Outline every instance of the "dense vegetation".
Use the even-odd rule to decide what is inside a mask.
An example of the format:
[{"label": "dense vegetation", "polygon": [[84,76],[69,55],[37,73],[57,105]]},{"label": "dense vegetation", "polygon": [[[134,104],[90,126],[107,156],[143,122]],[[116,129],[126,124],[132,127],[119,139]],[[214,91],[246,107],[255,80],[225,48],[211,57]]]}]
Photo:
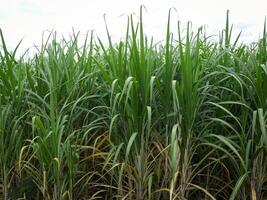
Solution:
[{"label": "dense vegetation", "polygon": [[125,38],[116,43],[112,41],[107,28],[108,44],[104,44],[90,32],[82,45],[78,45],[78,34],[74,34],[68,39],[58,39],[53,32],[38,49],[34,56],[15,56],[17,48],[11,52],[7,50],[2,32],[1,32],[0,77],[0,190],[3,199],[92,199],[168,200],[181,199],[244,199],[258,200],[267,198],[267,122],[267,45],[266,22],[262,36],[258,42],[246,45],[238,41],[240,34],[234,39],[227,12],[226,26],[222,31],[217,42],[212,41],[201,27],[196,33],[192,32],[190,22],[185,30],[177,24],[178,33],[170,33],[170,12],[169,14],[165,42],[155,43],[145,36],[142,23],[142,7],[139,22],[135,23],[131,15],[128,19],[128,25]]}]

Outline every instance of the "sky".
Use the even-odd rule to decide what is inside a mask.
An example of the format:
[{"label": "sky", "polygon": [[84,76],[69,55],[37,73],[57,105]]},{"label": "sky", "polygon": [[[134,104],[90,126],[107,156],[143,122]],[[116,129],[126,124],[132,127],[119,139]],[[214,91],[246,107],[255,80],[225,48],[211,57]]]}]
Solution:
[{"label": "sky", "polygon": [[135,13],[137,21],[140,5],[144,5],[146,9],[144,13],[144,29],[147,34],[154,37],[157,42],[165,38],[168,10],[172,7],[172,30],[175,32],[177,28],[176,24],[178,20],[184,23],[191,21],[194,28],[205,25],[208,33],[218,35],[219,31],[225,26],[226,11],[230,9],[230,20],[234,25],[234,31],[237,33],[242,30],[242,40],[249,42],[256,41],[259,37],[263,29],[264,20],[267,15],[267,0],[168,0],[69,0],[0,0],[0,27],[2,30],[9,50],[12,50],[21,39],[23,39],[20,50],[31,48],[32,50],[34,44],[40,45],[43,31],[47,35],[52,29],[61,35],[67,36],[74,30],[76,32],[80,31],[80,35],[85,35],[87,31],[94,30],[96,35],[102,39],[106,38],[104,15],[105,14],[110,32],[114,41],[117,41],[125,35],[127,15]]}]

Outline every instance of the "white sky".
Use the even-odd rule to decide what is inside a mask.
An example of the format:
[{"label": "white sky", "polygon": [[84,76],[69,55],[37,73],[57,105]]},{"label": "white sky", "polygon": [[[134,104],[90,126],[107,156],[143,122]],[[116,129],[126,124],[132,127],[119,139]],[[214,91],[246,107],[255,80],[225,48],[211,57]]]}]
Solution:
[{"label": "white sky", "polygon": [[140,5],[145,5],[147,12],[144,13],[144,28],[146,33],[153,36],[157,41],[164,39],[167,21],[167,16],[169,8],[174,7],[177,9],[172,14],[172,25],[175,31],[176,29],[175,23],[179,20],[183,22],[192,21],[194,27],[196,28],[201,25],[208,25],[209,32],[215,34],[224,27],[225,21],[226,10],[230,9],[230,19],[233,24],[236,31],[242,30],[243,34],[243,40],[250,41],[258,39],[260,33],[262,32],[264,19],[267,14],[267,0],[170,0],[73,0],[0,0],[0,28],[3,30],[7,45],[11,49],[15,47],[19,40],[23,38],[23,42],[20,49],[30,48],[35,44],[40,44],[43,31],[53,29],[62,34],[67,35],[72,32],[72,28],[84,34],[89,30],[94,29],[100,38],[105,39],[105,27],[103,17],[105,12],[110,32],[115,41],[124,36],[126,28],[126,14],[139,13],[139,9]]}]

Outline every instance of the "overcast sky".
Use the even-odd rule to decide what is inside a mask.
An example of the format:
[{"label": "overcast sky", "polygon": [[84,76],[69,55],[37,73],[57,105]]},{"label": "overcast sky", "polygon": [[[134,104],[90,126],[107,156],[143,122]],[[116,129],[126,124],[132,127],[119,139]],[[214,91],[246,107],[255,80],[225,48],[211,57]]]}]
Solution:
[{"label": "overcast sky", "polygon": [[177,9],[172,14],[173,27],[176,29],[175,24],[179,19],[183,22],[192,21],[195,28],[201,25],[208,25],[208,32],[215,34],[224,27],[226,10],[230,9],[230,19],[234,26],[236,32],[242,30],[244,40],[249,41],[258,39],[260,33],[262,32],[264,19],[267,14],[267,0],[169,0],[72,0],[0,0],[0,27],[3,31],[8,47],[13,48],[18,41],[23,37],[22,49],[32,47],[33,43],[40,44],[43,31],[53,29],[62,34],[66,35],[72,32],[72,28],[84,34],[89,30],[95,30],[97,35],[101,38],[105,37],[105,27],[103,18],[103,14],[106,14],[108,25],[114,40],[120,39],[125,34],[126,15],[133,13],[138,13],[140,5],[145,5],[147,12],[144,13],[144,28],[146,33],[154,36],[156,40],[164,39],[168,10],[173,7]]}]

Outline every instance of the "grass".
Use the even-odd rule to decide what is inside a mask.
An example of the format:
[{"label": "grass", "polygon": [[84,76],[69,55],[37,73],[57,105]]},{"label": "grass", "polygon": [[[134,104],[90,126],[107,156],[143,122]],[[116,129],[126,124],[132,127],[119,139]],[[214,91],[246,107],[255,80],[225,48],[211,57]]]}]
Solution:
[{"label": "grass", "polygon": [[168,15],[165,41],[161,43],[154,43],[153,38],[146,37],[143,22],[143,7],[140,7],[140,17],[138,22],[134,21],[133,16],[129,15],[125,38],[117,43],[113,42],[107,26],[108,45],[95,37],[93,32],[88,33],[83,45],[78,45],[79,35],[75,33],[68,38],[58,39],[56,33],[51,33],[37,49],[37,53],[31,57],[23,56],[17,58],[16,53],[20,43],[12,52],[7,49],[2,31],[1,30],[0,74],[0,194],[4,200],[9,199],[130,199],[140,200],[185,199],[248,199],[255,200],[267,198],[267,165],[266,161],[267,139],[267,46],[266,20],[262,37],[256,43],[245,45],[240,40],[240,35],[233,37],[228,12],[226,18],[226,24],[217,42],[211,41],[202,28],[194,33],[190,22],[185,29],[177,22],[177,33],[170,33],[171,9]]}]

